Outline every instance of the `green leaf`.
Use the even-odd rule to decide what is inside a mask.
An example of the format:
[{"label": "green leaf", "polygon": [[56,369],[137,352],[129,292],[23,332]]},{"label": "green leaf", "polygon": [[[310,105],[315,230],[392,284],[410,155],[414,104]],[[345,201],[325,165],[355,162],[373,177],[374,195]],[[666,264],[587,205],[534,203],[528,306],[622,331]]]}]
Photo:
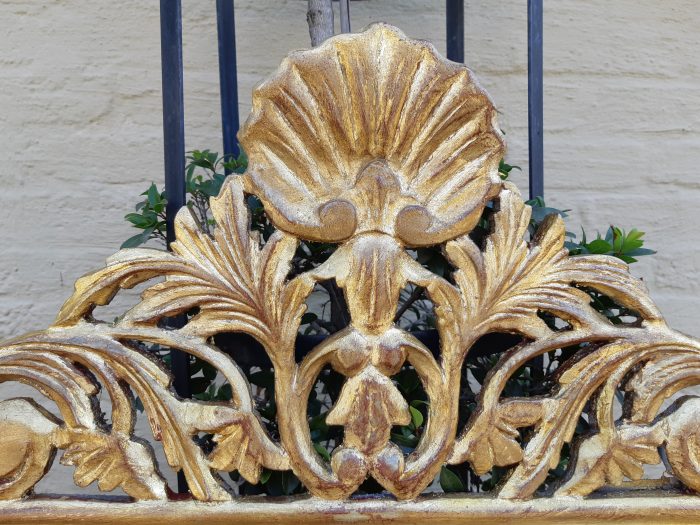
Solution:
[{"label": "green leaf", "polygon": [[215,397],[216,400],[224,401],[228,401],[232,399],[232,388],[230,384],[223,384],[218,390]]},{"label": "green leaf", "polygon": [[266,484],[269,480],[272,473],[272,471],[265,469],[264,468],[260,475],[259,479],[259,483],[264,484]]},{"label": "green leaf", "polygon": [[614,228],[613,226],[610,226],[606,232],[605,239],[606,241],[612,245],[614,242],[615,233]]},{"label": "green leaf", "polygon": [[438,249],[432,248],[421,248],[416,251],[417,255],[417,261],[421,264],[429,269],[434,273],[440,276],[445,276],[449,266],[444,256]]},{"label": "green leaf", "polygon": [[655,250],[653,250],[645,248],[637,248],[639,249],[632,250],[628,252],[626,252],[626,255],[634,257],[649,255],[651,255],[657,253]]},{"label": "green leaf", "polygon": [[301,321],[301,325],[304,325],[309,324],[317,320],[318,316],[315,314],[311,312],[306,312],[302,317]]},{"label": "green leaf", "polygon": [[612,250],[612,246],[604,239],[595,239],[590,243],[586,245],[590,253],[597,254],[604,254],[609,252]]},{"label": "green leaf", "polygon": [[613,250],[617,253],[621,253],[623,244],[624,236],[624,232],[618,228],[614,227],[611,227],[613,234]]},{"label": "green leaf", "polygon": [[583,247],[579,244],[575,242],[571,241],[565,241],[564,245],[567,250],[569,250],[570,255],[576,255],[580,254]]},{"label": "green leaf", "polygon": [[410,394],[412,392],[422,385],[419,377],[413,368],[409,368],[401,371],[396,377],[397,385],[402,392],[406,395]]},{"label": "green leaf", "polygon": [[145,211],[144,214],[135,213],[130,213],[125,216],[125,218],[127,221],[132,223],[135,227],[144,229],[154,224],[153,218],[145,215]]},{"label": "green leaf", "polygon": [[520,167],[508,164],[501,158],[499,165],[499,174],[502,180],[508,179],[510,172],[515,169],[522,171]]},{"label": "green leaf", "polygon": [[[309,419],[309,427],[311,431],[319,431],[327,434],[328,428],[326,422],[327,412],[323,412]],[[323,408],[323,404],[317,401],[319,400],[313,400],[318,402],[319,408]]]},{"label": "green leaf", "polygon": [[258,212],[263,210],[263,206],[261,201],[260,201],[258,197],[252,195],[248,197],[247,202],[249,208],[251,212]]},{"label": "green leaf", "polygon": [[443,466],[441,470],[439,480],[441,488],[447,493],[454,492],[461,492],[467,490],[464,484],[457,474],[448,469],[447,467]]},{"label": "green leaf", "polygon": [[[216,390],[216,386],[213,382],[204,392],[200,392],[192,395],[192,397],[201,401],[209,401],[213,400]],[[201,376],[199,379],[203,379]]]},{"label": "green leaf", "polygon": [[211,384],[210,380],[204,377],[197,377],[195,378],[191,378],[189,382],[190,387],[192,394],[197,394],[205,392],[209,388]]},{"label": "green leaf", "polygon": [[143,237],[142,233],[133,236],[123,242],[120,248],[123,249],[128,248],[132,248],[137,247],[147,241]]},{"label": "green leaf", "polygon": [[410,435],[408,436],[396,433],[391,433],[391,437],[392,441],[404,447],[411,448],[415,448],[418,443],[418,438]]},{"label": "green leaf", "polygon": [[320,443],[314,442],[313,444],[314,448],[326,461],[330,461],[331,457],[330,454],[326,448],[322,445]]},{"label": "green leaf", "polygon": [[532,207],[531,216],[531,221],[537,224],[543,222],[545,218],[549,215],[554,214],[560,214],[558,209],[546,207],[541,207]]},{"label": "green leaf", "polygon": [[641,238],[643,237],[644,233],[634,229],[630,231],[630,232],[623,236],[621,250],[624,253],[628,253],[632,251],[641,248],[645,242]]},{"label": "green leaf", "polygon": [[203,363],[201,368],[204,376],[206,378],[213,381],[216,378],[217,374],[217,369],[213,366],[208,363]]},{"label": "green leaf", "polygon": [[216,181],[212,179],[213,180],[208,180],[203,182],[199,187],[199,191],[200,191],[209,197],[215,197],[218,195],[221,185],[221,184]]},{"label": "green leaf", "polygon": [[194,171],[196,167],[193,163],[188,163],[186,169],[186,182],[190,182],[194,173]]},{"label": "green leaf", "polygon": [[410,413],[413,426],[416,428],[420,427],[424,423],[424,418],[421,412],[416,408],[412,406],[409,406]]},{"label": "green leaf", "polygon": [[147,191],[148,202],[153,209],[160,200],[160,193],[153,182]]},{"label": "green leaf", "polygon": [[274,385],[274,373],[270,370],[261,370],[250,374],[249,379],[250,383],[260,387],[267,388],[272,388]]}]

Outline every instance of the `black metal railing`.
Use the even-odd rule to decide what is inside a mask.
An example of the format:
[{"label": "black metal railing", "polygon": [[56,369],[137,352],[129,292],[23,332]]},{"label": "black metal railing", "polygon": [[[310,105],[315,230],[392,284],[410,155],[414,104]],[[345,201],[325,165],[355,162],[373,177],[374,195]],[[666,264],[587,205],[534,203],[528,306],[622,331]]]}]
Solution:
[{"label": "black metal railing", "polygon": [[455,62],[464,63],[465,59],[464,54],[465,34],[464,25],[464,0],[446,0],[446,46],[447,58]]},{"label": "black metal railing", "polygon": [[[175,240],[174,220],[177,213],[186,203],[185,172],[184,98],[182,47],[182,21],[180,0],[160,0],[162,84],[165,188],[167,197],[166,214],[166,235],[168,246]],[[171,354],[171,369],[174,377],[173,386],[180,397],[190,397],[191,393],[189,381],[189,356],[184,352],[173,350]],[[187,483],[181,470],[178,474],[178,492],[187,492]],[[172,324],[176,326],[184,324],[184,319],[173,319]]]},{"label": "black metal railing", "polygon": [[216,0],[220,87],[221,111],[223,142],[223,152],[226,157],[237,157],[239,153],[239,147],[236,137],[239,127],[238,95],[236,53],[234,5],[233,0]]},{"label": "black metal railing", "polygon": [[543,146],[543,0],[528,0],[528,135],[529,157],[529,194],[531,199],[539,196],[544,197],[544,169]]}]

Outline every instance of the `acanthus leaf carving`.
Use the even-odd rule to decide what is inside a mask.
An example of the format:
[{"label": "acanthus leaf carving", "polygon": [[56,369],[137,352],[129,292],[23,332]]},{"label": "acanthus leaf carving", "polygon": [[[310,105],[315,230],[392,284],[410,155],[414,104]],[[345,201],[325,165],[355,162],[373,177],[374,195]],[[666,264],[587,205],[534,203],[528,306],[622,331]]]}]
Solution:
[{"label": "acanthus leaf carving", "polygon": [[558,489],[556,494],[562,496],[585,496],[597,489],[606,485],[619,486],[626,477],[632,480],[640,480],[644,473],[644,465],[654,465],[661,462],[658,449],[663,443],[663,431],[657,426],[623,425],[615,430],[611,435],[604,433],[595,434],[581,443],[577,450],[576,467],[570,478]]},{"label": "acanthus leaf carving", "polygon": [[[700,380],[700,343],[668,328],[642,282],[630,275],[626,264],[609,256],[569,256],[561,217],[549,216],[531,237],[530,210],[515,187],[497,176],[504,145],[492,102],[464,67],[441,59],[431,45],[411,40],[395,29],[379,23],[361,34],[338,36],[313,51],[290,55],[276,75],[255,90],[251,116],[239,135],[250,160],[246,174],[230,176],[212,205],[215,234],[206,234],[186,208],[178,213],[172,253],[146,249],[121,250],[101,270],[81,278],[50,328],[9,341],[0,348],[0,379],[30,383],[57,405],[60,419],[24,399],[0,403],[0,443],[10,445],[20,459],[0,462],[0,498],[25,496],[49,467],[56,448],[64,449],[63,462],[75,465],[76,483],[111,490],[119,486],[135,499],[163,498],[167,491],[147,445],[133,437],[133,394],[143,402],[155,439],[161,441],[170,467],[185,474],[192,496],[201,501],[227,501],[233,496],[216,471],[237,471],[251,483],[259,482],[262,469],[291,470],[312,494],[327,499],[347,499],[370,475],[398,499],[416,498],[435,478],[444,464],[469,462],[478,475],[497,467],[512,467],[497,496],[519,500],[533,496],[558,464],[565,444],[573,440],[577,422],[584,412],[598,431],[578,446],[578,457],[558,495],[583,496],[605,485],[640,476],[643,464],[660,461],[656,447],[665,447],[672,470],[688,487],[699,489],[697,400],[685,400],[658,415],[664,400]],[[256,411],[249,382],[232,357],[215,348],[212,337],[223,332],[244,332],[259,341],[273,364],[278,437],[270,435]],[[143,344],[182,351],[207,363],[231,386],[232,400],[226,404],[178,399],[161,362],[141,350]],[[297,360],[295,343],[307,300],[315,285],[332,280],[345,295],[351,323]],[[458,429],[459,393],[465,359],[479,338],[495,332],[518,334],[523,342],[505,352],[482,383],[474,412],[463,429]],[[345,377],[341,393],[327,414],[326,424],[343,426],[344,435],[327,461],[313,448],[306,407],[317,378],[326,366]],[[408,285],[423,287],[434,306],[440,345],[436,354],[394,322],[401,290]],[[410,423],[409,407],[391,378],[406,366],[414,368],[427,399],[427,420],[417,446],[408,455],[391,441],[391,427]],[[515,373],[533,360],[564,349],[577,350],[556,375],[553,391],[539,397],[505,397],[505,386]],[[163,278],[145,288],[140,301],[113,324],[94,320],[94,308],[109,303],[120,290]],[[290,277],[290,265],[301,240],[339,245],[321,265]],[[614,325],[591,306],[588,290],[595,290],[638,315],[639,323]],[[452,276],[438,276],[416,262],[412,248],[440,245],[455,270]],[[258,196],[275,231],[265,241],[251,229],[246,200],[248,193]],[[113,418],[108,426],[95,411],[100,384],[110,397]],[[621,423],[613,413],[613,398],[626,388],[630,399]],[[492,226],[481,246],[473,238],[474,228],[482,218]],[[194,310],[181,328],[163,328],[162,320]],[[192,436],[211,433],[214,445],[205,453]],[[542,313],[556,317],[560,325],[545,322]],[[20,420],[29,413],[36,419],[30,424]]]},{"label": "acanthus leaf carving", "polygon": [[213,469],[224,471],[238,471],[244,478],[252,483],[258,483],[262,467],[264,462],[262,446],[251,425],[245,419],[239,422],[230,424],[219,430],[213,438],[217,445],[209,456],[210,464]]},{"label": "acanthus leaf carving", "polygon": [[77,486],[84,487],[96,481],[101,491],[111,491],[120,486],[129,495],[139,500],[158,499],[166,499],[165,482],[155,469],[155,460],[149,447],[120,433],[110,434],[80,429],[62,429],[57,431],[55,441],[57,447],[65,449],[61,459],[62,464],[75,466],[74,479]]}]

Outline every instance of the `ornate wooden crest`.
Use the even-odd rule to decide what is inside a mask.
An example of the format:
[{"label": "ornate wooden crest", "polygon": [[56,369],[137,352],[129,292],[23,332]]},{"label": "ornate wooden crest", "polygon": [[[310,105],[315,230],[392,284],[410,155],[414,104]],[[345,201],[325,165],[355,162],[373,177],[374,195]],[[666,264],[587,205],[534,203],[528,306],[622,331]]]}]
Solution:
[{"label": "ornate wooden crest", "polygon": [[[337,36],[318,48],[290,54],[276,74],[254,91],[252,114],[239,135],[250,162],[246,174],[229,178],[212,208],[218,227],[212,237],[202,231],[186,208],[177,215],[177,238],[171,253],[148,249],[122,249],[101,270],[81,278],[51,328],[9,340],[0,349],[0,380],[25,382],[55,402],[61,417],[50,414],[29,398],[0,401],[0,499],[24,499],[50,467],[56,450],[63,449],[62,463],[75,466],[74,482],[83,487],[95,481],[104,492],[120,487],[135,500],[167,500],[168,492],[149,445],[133,437],[134,395],[142,401],[156,439],[161,441],[170,467],[184,473],[195,500],[222,503],[234,498],[217,473],[237,471],[247,480],[257,483],[262,469],[292,470],[315,497],[343,501],[370,475],[398,500],[413,500],[429,486],[444,464],[469,462],[477,474],[498,466],[512,468],[496,495],[497,501],[531,499],[559,459],[582,412],[595,421],[596,432],[578,444],[567,481],[546,497],[585,496],[604,486],[642,478],[644,465],[664,462],[688,489],[700,490],[700,398],[685,397],[660,414],[661,403],[680,390],[700,382],[700,343],[669,328],[643,286],[620,260],[604,256],[568,256],[562,219],[550,215],[530,243],[526,241],[531,212],[513,186],[500,180],[497,167],[505,149],[493,104],[465,67],[440,58],[431,45],[409,39],[389,25],[375,25],[361,34]],[[241,331],[261,342],[274,367],[279,439],[272,439],[257,415],[247,380],[231,358],[212,345],[213,335]],[[139,350],[137,342],[155,343],[192,354],[216,368],[231,386],[234,400],[227,404],[178,399],[162,364]],[[293,349],[306,299],[316,283],[334,278],[345,294],[352,321],[349,327],[322,342],[298,363]],[[481,391],[476,411],[464,428],[458,428],[459,388],[465,356],[480,337],[493,332],[517,333],[525,339],[495,365]],[[345,383],[326,423],[344,427],[344,440],[325,461],[311,444],[306,405],[318,373],[328,365],[346,377]],[[417,449],[407,456],[389,439],[391,427],[409,422],[409,407],[391,379],[406,362],[416,369],[429,399],[428,424]],[[546,398],[504,398],[502,391],[513,373],[539,355],[579,346]],[[393,324],[400,292],[409,283],[425,287],[434,305],[440,339],[439,359],[411,334]],[[289,279],[289,265],[300,239],[338,244],[338,250],[319,267]],[[90,316],[95,306],[108,304],[120,290],[161,277],[143,292],[141,301],[113,323],[98,323]],[[614,325],[593,309],[584,288],[595,289],[638,315],[639,322]],[[412,255],[411,248],[440,245],[455,271],[450,282],[424,269]],[[265,243],[250,229],[245,194],[258,195],[277,231]],[[491,232],[480,247],[469,235],[492,202]],[[161,320],[196,308],[199,312],[181,329],[164,329]],[[109,396],[112,424],[104,425],[96,396],[101,387]],[[0,511],[19,516],[35,499],[0,504]],[[216,446],[206,453],[191,438],[200,433],[213,433]],[[559,318],[561,329],[552,330],[540,317],[542,311]],[[614,412],[615,396],[625,390],[623,414]],[[394,508],[390,497],[378,509]]]}]

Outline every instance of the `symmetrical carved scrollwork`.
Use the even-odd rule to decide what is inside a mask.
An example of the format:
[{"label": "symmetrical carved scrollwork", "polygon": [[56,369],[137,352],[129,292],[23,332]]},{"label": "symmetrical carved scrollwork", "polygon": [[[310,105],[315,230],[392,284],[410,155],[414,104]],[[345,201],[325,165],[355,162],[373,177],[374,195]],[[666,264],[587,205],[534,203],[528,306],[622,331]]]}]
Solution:
[{"label": "symmetrical carved scrollwork", "polygon": [[[530,498],[555,466],[584,409],[598,430],[578,445],[568,478],[555,495],[584,496],[605,485],[642,477],[644,464],[660,463],[662,449],[674,474],[691,489],[700,489],[699,399],[683,398],[659,415],[663,402],[681,389],[700,383],[700,343],[668,328],[640,280],[631,277],[624,262],[605,256],[568,256],[562,219],[550,215],[529,243],[530,210],[513,185],[500,181],[497,166],[505,151],[493,104],[465,67],[444,60],[426,43],[410,40],[394,28],[378,24],[360,34],[337,36],[317,49],[290,54],[278,72],[254,92],[252,114],[239,135],[250,162],[245,175],[229,177],[212,208],[217,227],[212,237],[202,231],[187,208],[176,216],[177,239],[170,252],[126,248],[107,261],[106,267],[80,279],[50,328],[6,342],[0,349],[0,380],[27,382],[57,404],[60,420],[26,398],[0,402],[0,498],[19,498],[28,493],[50,466],[56,449],[64,450],[62,462],[75,466],[75,482],[82,487],[96,481],[105,492],[120,487],[136,500],[166,498],[167,492],[149,445],[133,437],[135,395],[143,402],[155,439],[162,441],[169,466],[185,475],[194,499],[219,502],[232,497],[216,472],[236,471],[255,484],[263,468],[293,471],[312,493],[323,498],[348,498],[369,475],[399,499],[415,498],[431,483],[444,464],[469,462],[478,474],[499,466],[513,468],[497,496],[515,499]],[[273,365],[280,441],[271,438],[256,412],[249,384],[233,360],[213,345],[213,335],[239,331],[259,340]],[[157,344],[188,353],[215,367],[230,385],[234,396],[229,404],[178,399],[162,364],[140,350],[136,342]],[[305,303],[315,284],[333,278],[344,292],[352,322],[297,362],[294,347]],[[495,365],[480,393],[477,408],[464,429],[458,429],[459,387],[465,357],[477,340],[493,332],[510,332],[524,338]],[[347,378],[326,423],[344,427],[344,439],[327,462],[314,450],[308,425],[307,402],[319,372],[328,365]],[[565,364],[549,397],[505,398],[502,390],[515,372],[535,357],[577,345],[582,349]],[[407,456],[389,439],[391,427],[410,422],[409,406],[390,378],[408,363],[416,370],[429,400],[427,425],[416,450]],[[439,358],[394,322],[400,292],[408,283],[424,287],[434,305],[440,339]],[[290,263],[300,239],[338,243],[338,248],[323,265],[289,279]],[[158,279],[143,291],[140,302],[111,325],[93,320],[93,308],[109,303],[120,290]],[[584,288],[597,290],[640,316],[638,325],[615,325],[592,308]],[[412,257],[411,248],[441,244],[455,271],[451,282],[427,270]],[[257,194],[277,231],[264,243],[251,228],[245,194]],[[481,247],[469,235],[492,202],[491,231]],[[112,424],[104,425],[95,400],[100,387],[109,394]],[[164,329],[162,320],[197,308],[197,313],[180,329]],[[206,454],[191,437],[203,432],[213,434],[216,446]],[[614,414],[615,395],[624,386],[629,398],[621,418]],[[542,311],[557,317],[567,326],[555,331],[541,319]],[[530,429],[530,438],[523,442],[520,429]]]}]

